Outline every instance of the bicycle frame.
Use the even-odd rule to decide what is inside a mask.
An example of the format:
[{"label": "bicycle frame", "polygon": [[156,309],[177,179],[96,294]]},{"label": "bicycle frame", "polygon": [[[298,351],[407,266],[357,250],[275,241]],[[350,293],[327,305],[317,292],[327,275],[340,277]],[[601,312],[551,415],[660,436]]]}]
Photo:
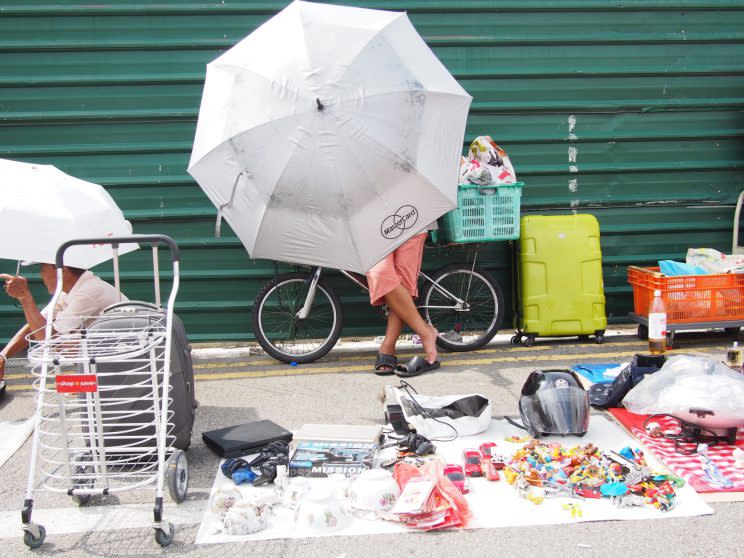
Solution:
[{"label": "bicycle frame", "polygon": [[[454,305],[448,306],[442,306],[422,305],[416,307],[419,309],[447,309],[468,312],[469,308],[466,302],[461,299],[440,285],[436,283],[426,274],[420,271],[419,276],[432,284],[434,288],[444,296],[454,301]],[[311,274],[310,282],[305,301],[302,308],[297,312],[296,317],[299,319],[306,319],[314,301],[317,286],[323,267],[317,267]],[[350,273],[344,270],[340,270],[341,273],[365,291],[369,293],[369,287]],[[477,249],[471,267],[471,271],[474,270],[477,258]],[[469,278],[466,293],[469,293],[471,279]]]}]

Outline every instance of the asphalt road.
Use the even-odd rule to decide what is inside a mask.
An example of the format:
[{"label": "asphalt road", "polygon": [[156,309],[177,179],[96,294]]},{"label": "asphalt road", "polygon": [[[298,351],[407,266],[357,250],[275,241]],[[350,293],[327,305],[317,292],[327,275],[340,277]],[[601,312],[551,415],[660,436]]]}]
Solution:
[{"label": "asphalt road", "polygon": [[[41,555],[128,557],[132,556],[169,556],[346,557],[409,556],[413,557],[464,556],[624,556],[741,556],[744,548],[744,503],[712,503],[715,515],[695,518],[642,521],[590,522],[564,525],[385,535],[275,540],[255,543],[194,545],[199,517],[206,504],[219,459],[201,443],[200,432],[265,417],[291,429],[308,422],[380,423],[383,408],[378,397],[389,378],[369,374],[375,355],[369,345],[348,343],[317,363],[295,367],[280,364],[265,355],[242,355],[220,358],[199,350],[208,358],[194,360],[199,408],[189,456],[191,485],[173,545],[164,549],[156,545],[148,522],[151,518],[152,492],[132,492],[96,500],[83,512],[90,525],[65,534],[50,533],[43,548],[32,552]],[[436,394],[470,391],[483,393],[491,399],[494,417],[517,414],[517,396],[528,373],[539,367],[568,367],[577,362],[623,362],[645,347],[627,330],[608,337],[604,345],[579,344],[574,340],[541,340],[532,348],[509,346],[507,337],[500,337],[485,349],[471,353],[441,354],[442,369],[419,377],[411,382],[420,392]],[[0,470],[3,480],[0,490],[0,555],[5,556],[29,556],[31,551],[23,546],[19,511],[23,501],[30,451],[30,440]],[[7,421],[31,416],[34,406],[29,370],[17,364],[8,371],[9,391],[0,406],[0,420]],[[722,334],[678,334],[676,353],[705,353],[719,358],[729,342]],[[36,508],[54,510],[60,521],[76,522],[68,497],[37,493]],[[116,524],[103,525],[98,519],[104,510],[120,510],[125,505],[133,506],[133,516],[117,515]],[[174,504],[166,504],[166,514],[177,514]],[[400,355],[415,354],[415,347],[401,350]]]}]

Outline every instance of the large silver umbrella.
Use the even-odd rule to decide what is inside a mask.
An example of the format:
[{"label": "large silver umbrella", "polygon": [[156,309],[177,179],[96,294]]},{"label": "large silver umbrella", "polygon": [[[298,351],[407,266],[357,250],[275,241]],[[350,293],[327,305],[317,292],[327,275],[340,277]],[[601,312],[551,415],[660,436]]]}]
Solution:
[{"label": "large silver umbrella", "polygon": [[189,171],[238,235],[252,257],[365,272],[388,253],[455,206],[459,158],[471,99],[426,45],[404,13],[355,8],[296,1],[208,65],[205,84]]}]

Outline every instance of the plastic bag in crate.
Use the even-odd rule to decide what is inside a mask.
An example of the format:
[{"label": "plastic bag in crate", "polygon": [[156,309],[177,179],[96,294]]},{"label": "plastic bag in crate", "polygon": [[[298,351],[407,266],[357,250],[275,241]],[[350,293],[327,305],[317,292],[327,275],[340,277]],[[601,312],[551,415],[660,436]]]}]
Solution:
[{"label": "plastic bag in crate", "polygon": [[[489,168],[489,173],[491,180],[490,184],[513,184],[517,179],[514,169],[506,152],[496,144],[490,136],[478,136],[472,143],[469,150],[471,161],[477,161],[485,165]],[[488,184],[485,182],[474,182],[470,181],[477,184]]]}]

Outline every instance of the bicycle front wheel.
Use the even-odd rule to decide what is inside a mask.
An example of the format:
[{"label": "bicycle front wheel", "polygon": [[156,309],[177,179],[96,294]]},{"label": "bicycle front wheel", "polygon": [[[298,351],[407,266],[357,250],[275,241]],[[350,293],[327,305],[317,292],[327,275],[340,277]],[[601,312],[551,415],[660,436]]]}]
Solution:
[{"label": "bicycle front wheel", "polygon": [[300,319],[297,315],[305,303],[310,283],[308,273],[288,273],[277,277],[264,286],[257,296],[253,308],[253,329],[258,342],[266,352],[276,359],[286,363],[307,363],[312,362],[328,353],[339,339],[342,325],[341,304],[332,288],[322,279],[318,281],[313,301],[306,318]]},{"label": "bicycle front wheel", "polygon": [[453,264],[438,271],[431,276],[432,282],[426,282],[421,309],[425,319],[436,327],[439,332],[436,344],[440,347],[452,351],[467,351],[481,348],[491,340],[501,327],[503,320],[503,296],[500,286],[486,271],[478,268],[472,269],[461,264]]}]

